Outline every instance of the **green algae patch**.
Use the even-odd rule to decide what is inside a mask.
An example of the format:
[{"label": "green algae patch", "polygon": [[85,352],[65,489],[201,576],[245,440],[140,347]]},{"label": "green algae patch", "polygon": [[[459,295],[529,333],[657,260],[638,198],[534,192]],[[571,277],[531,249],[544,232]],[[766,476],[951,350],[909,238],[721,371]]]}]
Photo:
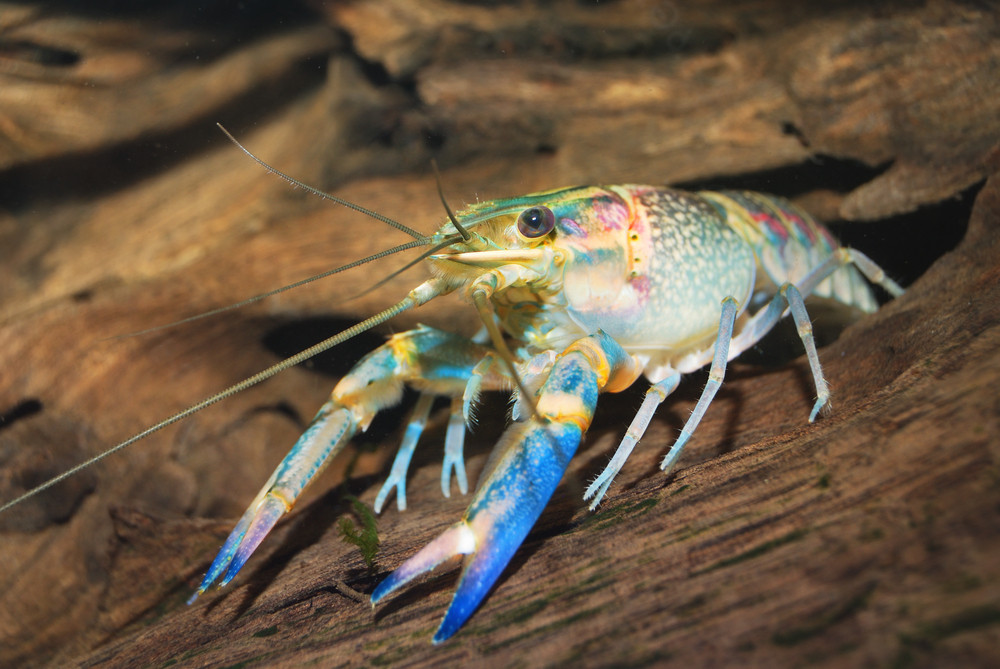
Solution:
[{"label": "green algae patch", "polygon": [[807,534],[807,530],[803,529],[797,529],[781,537],[771,540],[735,556],[721,560],[703,569],[693,572],[693,575],[698,575],[736,564],[747,560],[756,558],[775,549],[802,539]]}]

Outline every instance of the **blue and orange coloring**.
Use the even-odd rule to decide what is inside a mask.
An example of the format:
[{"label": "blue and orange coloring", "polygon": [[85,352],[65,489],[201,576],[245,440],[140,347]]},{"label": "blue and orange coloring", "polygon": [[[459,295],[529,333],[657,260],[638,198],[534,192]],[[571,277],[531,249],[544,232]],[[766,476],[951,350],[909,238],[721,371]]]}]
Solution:
[{"label": "blue and orange coloring", "polygon": [[[646,185],[572,188],[477,204],[457,214],[462,230],[447,222],[429,241],[439,249],[427,258],[433,276],[409,293],[393,314],[457,290],[476,306],[494,335],[469,339],[424,326],[396,335],[360,361],[335,387],[331,396],[248,508],[214,560],[192,600],[214,583],[227,584],[308,484],[380,410],[399,402],[405,384],[421,392],[388,479],[374,501],[378,512],[394,489],[399,509],[406,509],[405,482],[411,457],[436,395],[452,398],[441,483],[443,495],[450,495],[452,475],[463,495],[467,490],[463,452],[465,429],[481,390],[513,391],[513,419],[493,451],[463,518],[400,566],[371,594],[372,605],[451,558],[465,555],[463,571],[449,609],[433,639],[436,644],[451,637],[479,606],[547,504],[592,420],[599,393],[621,391],[644,375],[651,386],[609,464],[584,493],[595,509],[644,432],[658,405],[676,388],[682,376],[710,364],[709,381],[679,437],[662,461],[661,469],[671,470],[722,382],[727,362],[759,341],[785,313],[791,312],[807,355],[818,395],[808,420],[829,404],[829,391],[820,366],[803,298],[814,295],[869,313],[878,307],[866,278],[897,297],[904,291],[864,254],[840,246],[825,228],[784,199],[750,192],[686,192]],[[505,362],[505,354],[516,360],[516,376]]]}]

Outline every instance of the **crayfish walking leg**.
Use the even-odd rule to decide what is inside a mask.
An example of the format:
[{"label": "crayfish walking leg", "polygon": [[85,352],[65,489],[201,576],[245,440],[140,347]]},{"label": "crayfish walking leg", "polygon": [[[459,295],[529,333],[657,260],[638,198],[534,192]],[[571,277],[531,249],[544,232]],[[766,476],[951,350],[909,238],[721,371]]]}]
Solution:
[{"label": "crayfish walking leg", "polygon": [[398,568],[376,588],[371,597],[373,605],[415,578],[457,555],[468,555],[455,595],[433,641],[438,644],[454,634],[476,609],[529,532],[553,493],[592,419],[598,395],[602,390],[615,391],[631,385],[641,371],[640,365],[609,336],[599,333],[574,342],[560,355],[536,396],[539,416],[509,426],[494,450],[474,497],[463,518]]},{"label": "crayfish walking leg", "polygon": [[[365,431],[377,412],[401,401],[404,383],[409,383],[425,393],[407,431],[408,448],[398,457],[384,491],[396,486],[401,507],[405,507],[405,476],[410,456],[423,425],[423,407],[428,408],[433,395],[461,397],[474,367],[486,354],[488,349],[460,336],[423,326],[395,335],[386,343],[366,356],[337,384],[328,400],[255,498],[225,542],[189,603],[216,581],[224,586],[235,576],[277,521],[290,510],[303,490],[345,446],[358,430]],[[452,462],[462,458],[451,452]]]}]

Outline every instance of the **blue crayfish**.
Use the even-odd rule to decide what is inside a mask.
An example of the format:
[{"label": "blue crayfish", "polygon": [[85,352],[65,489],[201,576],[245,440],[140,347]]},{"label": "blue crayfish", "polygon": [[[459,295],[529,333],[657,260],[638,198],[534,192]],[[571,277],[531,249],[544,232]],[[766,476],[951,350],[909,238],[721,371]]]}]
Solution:
[{"label": "blue crayfish", "polygon": [[453,476],[461,493],[468,491],[463,455],[464,432],[482,390],[511,391],[515,397],[511,422],[492,453],[464,517],[382,580],[370,597],[373,605],[455,555],[467,556],[457,590],[433,641],[442,642],[454,634],[478,607],[541,514],[591,423],[599,393],[624,391],[643,375],[651,386],[610,463],[584,493],[595,509],[643,434],[658,405],[677,388],[682,375],[711,364],[708,382],[680,435],[662,460],[661,469],[671,470],[723,381],[727,362],[758,342],[789,311],[808,357],[817,395],[809,421],[829,403],[829,391],[821,368],[804,299],[815,294],[870,313],[878,307],[866,278],[896,297],[904,291],[864,254],[841,246],[822,225],[784,199],[752,192],[688,192],[655,186],[619,185],[569,188],[476,204],[454,215],[435,234],[427,236],[331,196],[325,196],[379,218],[411,234],[415,240],[396,249],[422,247],[431,275],[397,304],[338,335],[149,428],[90,461],[2,506],[1,511],[102,457],[304,359],[440,295],[459,291],[477,310],[485,327],[472,339],[424,326],[396,335],[360,361],[334,388],[331,396],[249,506],[215,558],[192,600],[214,583],[225,585],[235,576],[277,521],[290,510],[304,488],[380,410],[399,402],[406,384],[421,392],[388,478],[373,503],[379,512],[393,490],[400,510],[406,507],[405,483],[410,460],[436,396],[452,398],[440,487],[447,497]]}]

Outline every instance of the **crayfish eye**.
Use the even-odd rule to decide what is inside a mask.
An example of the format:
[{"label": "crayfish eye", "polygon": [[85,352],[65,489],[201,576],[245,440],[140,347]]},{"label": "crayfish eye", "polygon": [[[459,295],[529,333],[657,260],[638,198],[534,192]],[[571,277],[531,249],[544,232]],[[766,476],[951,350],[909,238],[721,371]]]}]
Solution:
[{"label": "crayfish eye", "polygon": [[526,238],[533,239],[543,237],[552,231],[555,226],[555,216],[549,207],[539,206],[541,207],[533,207],[522,212],[517,219],[517,228],[519,233]]}]

